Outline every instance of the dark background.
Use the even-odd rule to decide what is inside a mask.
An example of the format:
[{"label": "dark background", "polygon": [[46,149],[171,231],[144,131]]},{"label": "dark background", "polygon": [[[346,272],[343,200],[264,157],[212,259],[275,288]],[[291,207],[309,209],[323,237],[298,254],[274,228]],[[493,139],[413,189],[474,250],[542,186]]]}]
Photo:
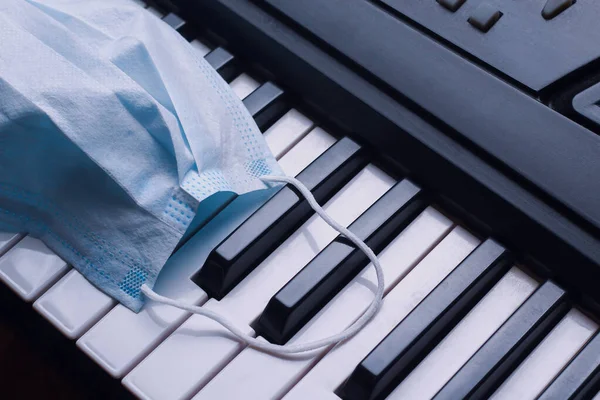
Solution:
[{"label": "dark background", "polygon": [[119,379],[113,379],[76,347],[75,342],[65,337],[33,309],[32,305],[23,301],[7,287],[0,283],[0,399],[59,399],[63,400],[80,399],[130,399],[135,398],[121,386]]}]

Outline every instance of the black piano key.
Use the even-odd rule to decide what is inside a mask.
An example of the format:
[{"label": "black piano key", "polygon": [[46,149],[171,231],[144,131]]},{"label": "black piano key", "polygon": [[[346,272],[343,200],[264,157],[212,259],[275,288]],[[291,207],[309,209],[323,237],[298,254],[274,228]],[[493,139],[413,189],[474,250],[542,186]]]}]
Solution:
[{"label": "black piano key", "polygon": [[197,37],[198,33],[196,29],[194,29],[193,25],[188,23],[176,14],[171,12],[162,18],[163,21],[169,25],[174,29],[187,40],[191,41]]},{"label": "black piano key", "polygon": [[565,315],[569,308],[565,292],[551,281],[547,281],[539,288],[531,296],[471,358],[434,397],[435,400],[450,400],[467,398],[472,399],[487,399],[515,369],[560,320]]},{"label": "black piano key", "polygon": [[174,13],[170,13],[163,17],[162,20],[169,25],[174,29],[177,30],[181,28],[185,25],[185,21],[176,14]]},{"label": "black piano key", "polygon": [[[204,265],[192,279],[212,297],[220,299],[227,293],[312,215],[313,211],[303,197],[288,185],[284,187],[252,215],[216,248],[211,252]],[[325,202],[329,199],[362,168],[368,163],[367,152],[349,138],[343,138],[331,147],[297,176],[321,203]]]},{"label": "black piano key", "polygon": [[[368,264],[366,255],[345,238],[340,236],[323,250],[272,298],[265,309],[258,322],[257,330],[259,334],[274,343],[284,344],[353,278]],[[370,246],[377,254],[403,229],[428,206],[424,193],[416,186],[406,179],[398,183],[350,225],[349,229]]]},{"label": "black piano key", "polygon": [[596,385],[588,385],[595,380],[595,376],[600,374],[600,334],[597,334],[579,353],[552,383],[551,383],[537,400],[553,400],[557,399],[572,400],[580,398],[592,398],[598,391]]},{"label": "black piano key", "polygon": [[600,371],[596,371],[577,393],[576,395],[568,400],[596,400],[600,394]]},{"label": "black piano key", "polygon": [[247,109],[252,114],[257,125],[264,132],[289,109],[284,100],[284,91],[272,82],[266,82],[244,99],[243,102]]},{"label": "black piano key", "polygon": [[230,82],[239,74],[239,69],[238,62],[237,58],[230,53],[222,47],[217,47],[205,56],[205,60],[222,76],[225,81]]},{"label": "black piano key", "polygon": [[368,399],[378,399],[388,394],[421,361],[488,291],[503,275],[512,263],[507,251],[493,240],[489,239],[480,245],[464,260],[401,322],[362,361],[354,370],[348,379],[341,387],[338,394],[345,400]]}]

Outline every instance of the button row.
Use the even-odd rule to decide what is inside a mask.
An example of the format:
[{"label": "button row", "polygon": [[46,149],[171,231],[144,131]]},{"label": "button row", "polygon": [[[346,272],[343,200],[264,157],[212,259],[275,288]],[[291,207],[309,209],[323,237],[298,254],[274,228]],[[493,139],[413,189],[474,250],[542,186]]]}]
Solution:
[{"label": "button row", "polygon": [[[488,2],[480,3],[467,20],[471,25],[483,32],[487,32],[500,18],[503,14],[501,11],[497,10],[496,6]],[[550,20],[554,18],[570,7],[575,4],[576,0],[547,0],[541,12],[542,17],[546,20]],[[452,13],[456,12],[467,0],[436,0],[439,4]]]}]

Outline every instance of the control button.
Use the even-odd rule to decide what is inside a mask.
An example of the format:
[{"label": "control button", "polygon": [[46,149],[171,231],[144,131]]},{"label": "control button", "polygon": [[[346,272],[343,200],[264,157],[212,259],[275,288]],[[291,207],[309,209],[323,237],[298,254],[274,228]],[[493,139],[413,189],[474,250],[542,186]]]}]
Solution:
[{"label": "control button", "polygon": [[503,13],[499,11],[492,5],[488,3],[485,3],[478,6],[473,13],[468,19],[468,22],[476,28],[483,32],[487,32],[501,17]]},{"label": "control button", "polygon": [[176,30],[178,30],[184,26],[186,22],[177,15],[173,13],[169,13],[168,15],[163,18],[162,19],[162,20]]},{"label": "control button", "polygon": [[595,123],[600,125],[600,83],[596,83],[596,84],[586,89],[572,98],[572,106],[577,112]]},{"label": "control button", "polygon": [[544,19],[549,20],[553,19],[555,17],[574,4],[575,4],[576,0],[547,0],[545,5],[542,11],[542,15]]},{"label": "control button", "polygon": [[460,8],[466,1],[467,0],[437,0],[438,3],[447,9],[452,12],[454,12]]}]

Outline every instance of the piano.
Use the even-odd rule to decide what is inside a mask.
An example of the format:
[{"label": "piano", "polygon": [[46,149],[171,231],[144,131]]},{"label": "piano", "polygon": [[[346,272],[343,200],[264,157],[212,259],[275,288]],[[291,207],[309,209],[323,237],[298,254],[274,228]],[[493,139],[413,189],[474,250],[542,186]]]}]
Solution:
[{"label": "piano", "polygon": [[[231,86],[250,111],[285,172],[305,182],[328,212],[369,244],[380,257],[386,278],[383,308],[363,331],[337,346],[286,358],[265,354],[242,345],[211,319],[150,302],[137,315],[102,293],[36,239],[24,233],[0,233],[0,280],[47,321],[47,328],[64,337],[64,351],[91,359],[99,374],[122,395],[155,400],[186,399],[437,399],[600,399],[600,37],[600,6],[592,0],[302,0],[182,0],[160,1],[121,0],[146,9],[179,31]],[[377,280],[365,257],[314,215],[294,191],[286,187],[275,193],[261,192],[239,198],[219,196],[206,203],[158,279],[155,291],[225,314],[249,334],[277,344],[304,342],[333,334],[349,326],[370,303]]]}]

